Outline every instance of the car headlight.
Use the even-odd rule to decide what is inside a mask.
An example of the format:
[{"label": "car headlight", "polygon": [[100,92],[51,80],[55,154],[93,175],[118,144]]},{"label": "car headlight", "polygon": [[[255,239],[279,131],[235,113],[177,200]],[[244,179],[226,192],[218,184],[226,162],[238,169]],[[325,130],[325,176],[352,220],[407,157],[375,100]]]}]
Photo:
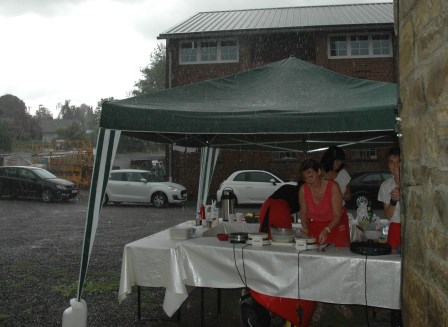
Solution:
[{"label": "car headlight", "polygon": [[60,190],[65,190],[68,188],[66,186],[62,185],[56,185],[56,188]]},{"label": "car headlight", "polygon": [[172,192],[176,192],[179,190],[175,187],[169,186],[169,188]]}]

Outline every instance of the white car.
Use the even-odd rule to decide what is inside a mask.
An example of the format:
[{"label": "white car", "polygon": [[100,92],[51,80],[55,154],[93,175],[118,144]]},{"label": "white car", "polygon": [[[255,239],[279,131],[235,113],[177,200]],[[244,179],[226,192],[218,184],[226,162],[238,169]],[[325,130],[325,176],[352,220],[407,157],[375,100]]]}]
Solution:
[{"label": "white car", "polygon": [[156,207],[165,207],[169,204],[183,204],[187,199],[187,191],[185,187],[179,184],[168,182],[160,182],[155,174],[149,171],[143,170],[125,169],[111,171],[106,189],[104,203],[106,205],[110,202],[119,203],[123,202],[142,203],[152,204]]},{"label": "white car", "polygon": [[217,192],[217,201],[220,202],[222,195],[224,189],[231,189],[234,193],[236,197],[236,203],[241,204],[261,204],[280,187],[285,184],[298,185],[294,182],[286,182],[269,172],[260,170],[241,170],[233,173],[221,184]]}]

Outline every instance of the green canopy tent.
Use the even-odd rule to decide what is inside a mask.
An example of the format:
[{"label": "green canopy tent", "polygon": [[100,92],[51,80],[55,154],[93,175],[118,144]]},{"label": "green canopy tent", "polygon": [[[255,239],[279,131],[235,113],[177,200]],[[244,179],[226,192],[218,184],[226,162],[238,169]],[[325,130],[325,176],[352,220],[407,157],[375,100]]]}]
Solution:
[{"label": "green canopy tent", "polygon": [[[80,301],[100,210],[108,175],[120,133],[130,136],[153,141],[191,147],[250,150],[309,152],[333,144],[344,146],[384,146],[392,143],[394,138],[395,108],[397,101],[397,84],[350,78],[290,56],[290,58],[233,75],[165,90],[152,94],[103,103],[98,142],[89,200],[77,298]],[[200,182],[205,188],[208,182]],[[208,166],[211,170],[214,164]]]}]

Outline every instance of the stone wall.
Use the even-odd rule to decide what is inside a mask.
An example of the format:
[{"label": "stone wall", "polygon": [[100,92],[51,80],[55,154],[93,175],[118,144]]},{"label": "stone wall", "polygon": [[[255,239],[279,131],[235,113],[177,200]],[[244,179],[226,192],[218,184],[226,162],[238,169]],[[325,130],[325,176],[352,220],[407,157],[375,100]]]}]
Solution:
[{"label": "stone wall", "polygon": [[399,35],[399,69],[400,95],[403,105],[400,115],[402,120],[401,126],[403,135],[401,139],[402,157],[402,195],[403,277],[402,293],[403,321],[405,326],[447,326],[448,314],[448,122],[448,0],[395,0],[396,16],[396,29]]}]

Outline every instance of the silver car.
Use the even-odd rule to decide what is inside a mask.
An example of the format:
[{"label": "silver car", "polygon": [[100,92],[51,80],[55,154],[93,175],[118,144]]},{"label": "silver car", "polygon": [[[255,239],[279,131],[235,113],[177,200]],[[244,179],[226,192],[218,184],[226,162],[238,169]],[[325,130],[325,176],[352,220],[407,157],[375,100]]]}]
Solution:
[{"label": "silver car", "polygon": [[236,202],[239,204],[261,204],[280,187],[285,184],[298,185],[294,182],[286,182],[275,175],[267,171],[257,170],[241,170],[233,173],[221,184],[217,192],[217,201],[221,202],[222,193],[224,189],[231,189],[234,193],[236,197]]},{"label": "silver car", "polygon": [[156,207],[165,207],[169,204],[183,204],[187,199],[187,191],[185,187],[179,184],[168,182],[163,182],[159,181],[156,175],[149,171],[144,170],[126,169],[120,170],[112,170],[110,174],[105,194],[104,204],[106,205],[110,202],[117,203],[125,202],[153,204]]}]

